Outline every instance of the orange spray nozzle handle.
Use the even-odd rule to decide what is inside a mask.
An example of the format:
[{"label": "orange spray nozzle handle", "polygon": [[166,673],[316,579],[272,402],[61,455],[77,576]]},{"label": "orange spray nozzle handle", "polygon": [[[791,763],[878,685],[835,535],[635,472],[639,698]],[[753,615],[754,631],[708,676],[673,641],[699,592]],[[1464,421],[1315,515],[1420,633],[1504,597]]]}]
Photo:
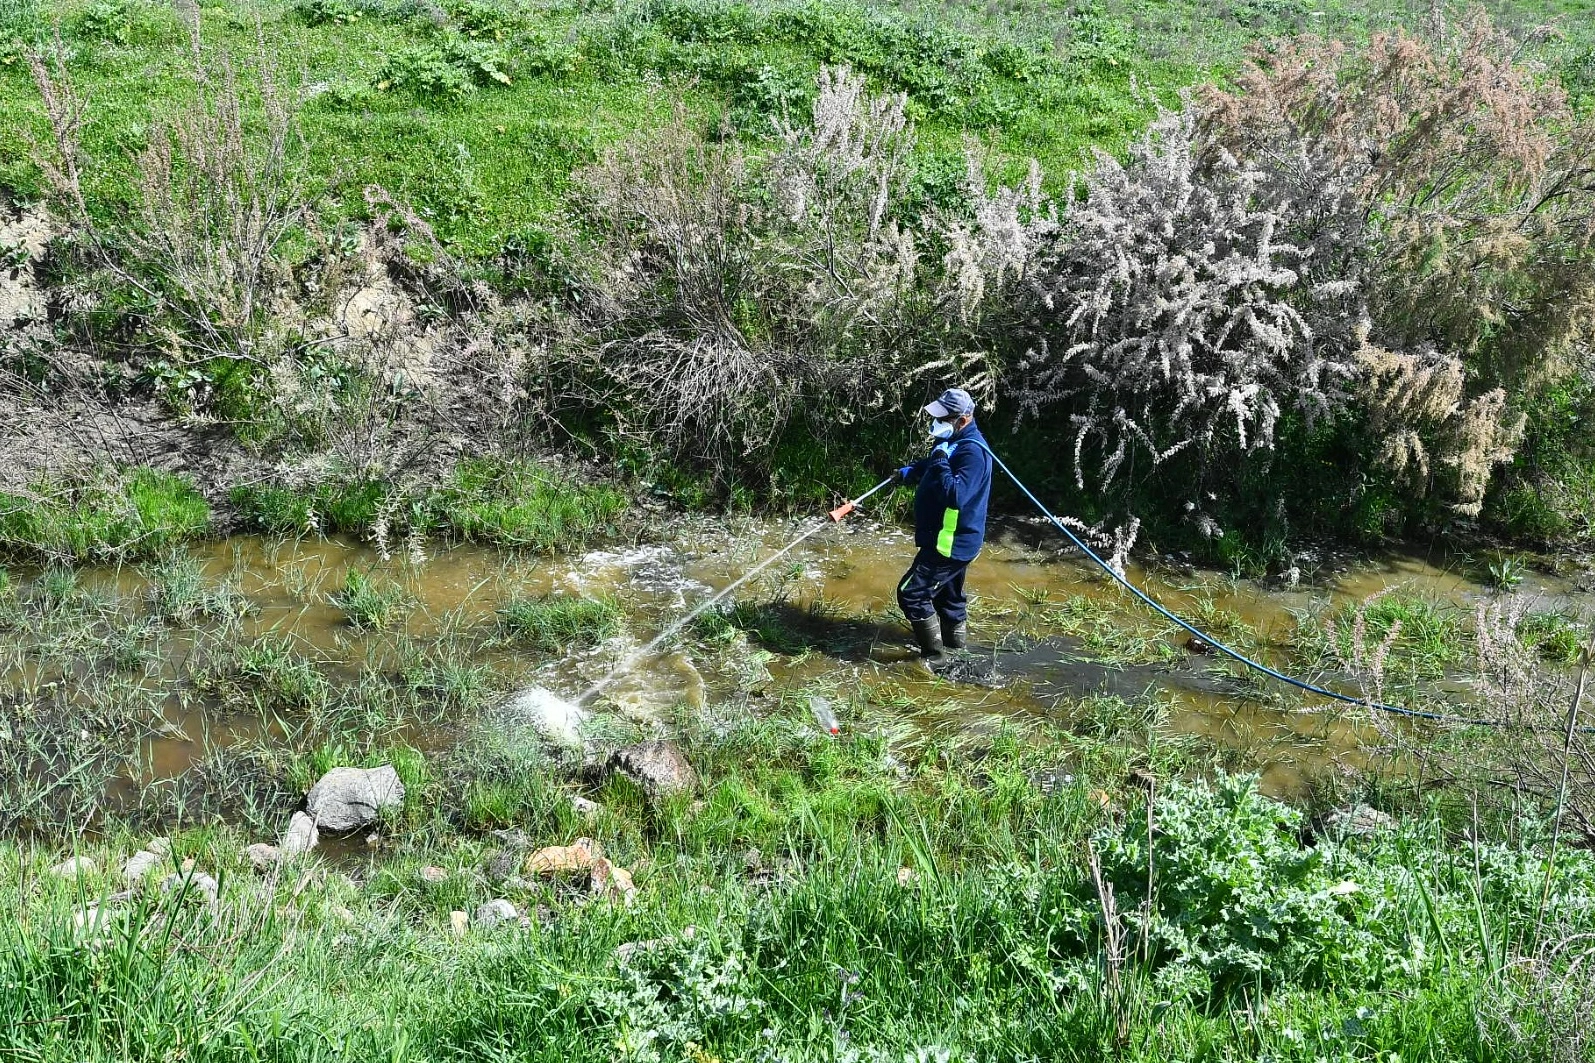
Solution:
[{"label": "orange spray nozzle handle", "polygon": [[837,508],[830,511],[829,516],[833,522],[839,522],[845,517],[856,509],[856,503],[850,501]]}]

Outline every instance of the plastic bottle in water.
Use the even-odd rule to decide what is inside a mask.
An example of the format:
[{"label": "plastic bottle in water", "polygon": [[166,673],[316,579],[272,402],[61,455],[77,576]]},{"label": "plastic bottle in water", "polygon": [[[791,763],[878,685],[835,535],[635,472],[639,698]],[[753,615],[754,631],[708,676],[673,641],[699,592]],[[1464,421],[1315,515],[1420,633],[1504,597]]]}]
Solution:
[{"label": "plastic bottle in water", "polygon": [[815,719],[821,729],[833,736],[840,735],[840,723],[828,699],[818,696],[809,698],[809,704]]}]

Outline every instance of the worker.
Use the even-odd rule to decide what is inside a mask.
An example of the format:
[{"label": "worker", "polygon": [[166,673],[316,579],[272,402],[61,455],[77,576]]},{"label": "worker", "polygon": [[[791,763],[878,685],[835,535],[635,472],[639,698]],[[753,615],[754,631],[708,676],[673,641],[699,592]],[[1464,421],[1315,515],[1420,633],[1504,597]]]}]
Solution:
[{"label": "worker", "polygon": [[912,627],[922,657],[934,672],[950,660],[948,651],[963,649],[967,643],[967,601],[964,591],[965,573],[983,545],[986,513],[992,475],[992,457],[975,422],[975,403],[967,391],[952,387],[924,408],[934,446],[928,457],[897,470],[901,482],[917,485],[914,504],[916,557],[898,585],[897,602]]}]

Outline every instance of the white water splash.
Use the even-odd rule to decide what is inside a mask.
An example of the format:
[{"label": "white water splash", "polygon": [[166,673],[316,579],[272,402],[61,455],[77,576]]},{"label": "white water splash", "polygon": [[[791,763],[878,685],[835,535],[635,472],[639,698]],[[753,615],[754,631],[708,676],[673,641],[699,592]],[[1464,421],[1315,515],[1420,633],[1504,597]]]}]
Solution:
[{"label": "white water splash", "polygon": [[582,728],[589,714],[578,705],[542,687],[531,687],[515,693],[505,705],[507,711],[520,717],[530,723],[547,739],[567,746],[576,747],[582,744]]}]

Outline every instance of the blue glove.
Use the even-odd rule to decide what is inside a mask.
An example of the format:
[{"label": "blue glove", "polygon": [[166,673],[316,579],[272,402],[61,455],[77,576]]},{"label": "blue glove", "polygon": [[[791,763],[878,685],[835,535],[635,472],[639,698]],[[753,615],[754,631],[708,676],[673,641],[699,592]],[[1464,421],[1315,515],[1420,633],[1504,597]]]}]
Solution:
[{"label": "blue glove", "polygon": [[914,465],[908,465],[898,468],[897,473],[899,480],[906,482],[912,474],[914,470]]}]

